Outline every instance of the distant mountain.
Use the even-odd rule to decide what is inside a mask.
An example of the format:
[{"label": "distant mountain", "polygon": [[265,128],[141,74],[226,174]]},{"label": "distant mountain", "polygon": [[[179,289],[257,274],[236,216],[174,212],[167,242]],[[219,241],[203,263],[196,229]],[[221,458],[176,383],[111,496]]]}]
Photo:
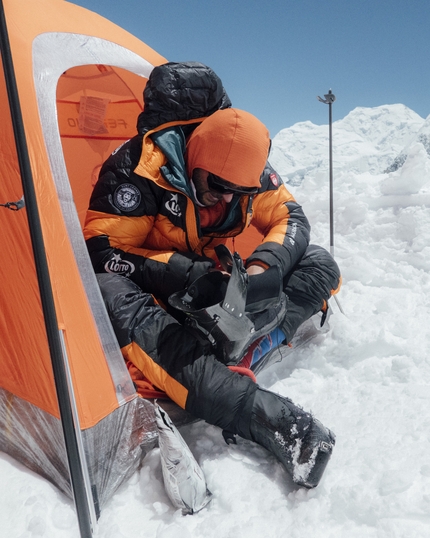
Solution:
[{"label": "distant mountain", "polygon": [[[379,174],[393,172],[403,166],[410,151],[417,152],[416,143],[430,156],[430,115],[426,120],[404,105],[396,104],[370,108],[357,107],[344,118],[333,122],[333,171]],[[281,130],[273,139],[270,162],[287,183],[294,186],[300,185],[305,177],[327,171],[329,164],[329,130],[328,125],[319,126],[308,121],[295,124],[289,128]]]}]

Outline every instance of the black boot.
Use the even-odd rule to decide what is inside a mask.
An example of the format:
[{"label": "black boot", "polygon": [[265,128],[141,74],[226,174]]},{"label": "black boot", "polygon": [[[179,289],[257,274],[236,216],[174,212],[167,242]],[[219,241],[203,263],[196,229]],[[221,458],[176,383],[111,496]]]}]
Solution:
[{"label": "black boot", "polygon": [[335,438],[334,434],[308,413],[299,408],[289,399],[259,388],[256,392],[251,413],[250,424],[250,438],[271,452],[283,465],[296,484],[309,488],[313,488],[318,485],[329,460],[335,443]]},{"label": "black boot", "polygon": [[319,311],[321,307],[316,307],[310,303],[303,301],[300,305],[290,299],[287,304],[287,308],[285,316],[279,327],[286,336],[286,342],[291,342],[299,327],[307,320]]},{"label": "black boot", "polygon": [[169,298],[169,304],[175,309],[186,314],[189,326],[200,331],[211,344],[213,353],[223,363],[229,365],[237,365],[249,347],[262,336],[269,333],[282,323],[286,314],[287,297],[282,291],[282,275],[278,266],[272,266],[262,274],[249,277],[240,258],[236,254],[231,258],[233,270],[230,276],[218,271],[208,273],[200,277],[185,290],[172,294]]}]

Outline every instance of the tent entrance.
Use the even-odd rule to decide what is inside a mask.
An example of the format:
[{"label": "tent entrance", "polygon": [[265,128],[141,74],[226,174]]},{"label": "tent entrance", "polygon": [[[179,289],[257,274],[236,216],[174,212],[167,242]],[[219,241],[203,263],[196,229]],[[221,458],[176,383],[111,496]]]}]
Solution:
[{"label": "tent entrance", "polygon": [[114,385],[121,388],[117,392],[117,398],[120,405],[136,395],[106,312],[84,241],[82,229],[91,193],[102,163],[122,143],[136,134],[137,117],[143,106],[143,90],[153,66],[145,59],[120,45],[92,36],[78,34],[53,32],[38,35],[33,42],[33,74],[40,120],[52,175],[60,204],[64,222],[85,292],[95,320],[106,359]]},{"label": "tent entrance", "polygon": [[63,73],[58,81],[56,97],[59,130],[66,167],[80,223],[82,227],[90,196],[103,162],[121,144],[135,135],[137,118],[143,107],[143,90],[146,80],[139,76],[124,69],[100,64],[74,67]]}]

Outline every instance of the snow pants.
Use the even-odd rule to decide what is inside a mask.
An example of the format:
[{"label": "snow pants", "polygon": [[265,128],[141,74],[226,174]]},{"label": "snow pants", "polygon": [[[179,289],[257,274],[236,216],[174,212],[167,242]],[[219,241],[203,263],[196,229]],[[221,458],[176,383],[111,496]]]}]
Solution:
[{"label": "snow pants", "polygon": [[[126,277],[112,274],[97,274],[98,282],[117,338],[125,359],[131,361],[155,387],[163,391],[182,408],[194,416],[229,431],[241,431],[249,421],[254,393],[258,387],[250,377],[233,372],[212,354],[210,344],[180,323],[158,304],[152,295],[145,293],[135,284]],[[322,309],[332,294],[340,286],[340,273],[336,263],[328,252],[320,247],[311,244],[299,264],[284,278],[284,290],[289,299],[287,306],[287,313],[280,326],[289,342],[298,327],[307,319]]]}]

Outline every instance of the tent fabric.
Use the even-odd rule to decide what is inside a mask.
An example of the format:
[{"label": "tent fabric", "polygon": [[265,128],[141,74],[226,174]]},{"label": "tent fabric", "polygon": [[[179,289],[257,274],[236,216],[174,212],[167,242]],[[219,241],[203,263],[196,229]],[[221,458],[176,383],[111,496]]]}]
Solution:
[{"label": "tent fabric", "polygon": [[[140,446],[153,441],[155,429],[151,405],[138,397],[122,357],[103,304],[82,236],[81,227],[91,191],[101,164],[116,147],[136,133],[136,119],[143,106],[143,90],[152,67],[166,60],[136,38],[96,14],[62,0],[3,0],[4,9],[36,197],[61,340],[64,344],[63,357],[71,376],[72,397],[77,410],[77,427],[83,440],[92,487],[100,503],[104,503],[124,477],[135,468],[142,452]],[[45,477],[70,495],[70,488],[57,399],[26,210],[12,211],[0,206],[0,247],[2,254],[0,304],[0,448]],[[22,186],[2,63],[0,61],[0,159],[0,205],[22,198]]]},{"label": "tent fabric", "polygon": [[[107,319],[93,271],[82,235],[81,227],[97,172],[106,157],[121,143],[135,134],[137,115],[142,108],[143,75],[148,77],[152,67],[148,62],[127,50],[99,38],[69,34],[49,33],[37,36],[33,43],[35,89],[49,160],[69,237],[84,285],[100,330],[102,341],[115,386],[121,389],[116,395],[120,399],[127,396],[128,388],[123,385],[128,375],[124,363],[118,360],[119,350],[113,332]],[[101,122],[99,131],[88,133],[84,127],[79,129],[79,112],[82,100],[106,101],[107,127]],[[141,77],[134,75],[134,89],[131,85],[131,75],[124,81],[122,72],[110,66],[103,64],[113,59],[142,75]],[[130,118],[124,120],[121,112],[111,112],[112,107],[122,110],[123,106]],[[95,60],[98,64],[82,66],[78,64]],[[117,127],[118,119],[122,119],[121,128]],[[57,159],[62,153],[66,159]],[[74,68],[65,70],[69,65]]]},{"label": "tent fabric", "polygon": [[[131,403],[119,407],[92,428],[86,429],[82,433],[87,455],[87,462],[93,489],[94,500],[99,511],[111,497],[119,486],[135,472],[145,454],[157,444],[157,433],[153,428],[154,414],[153,406],[147,401],[136,397]],[[73,498],[61,425],[58,419],[11,393],[2,389],[0,393],[0,448],[28,468],[51,482],[68,497]]]}]

